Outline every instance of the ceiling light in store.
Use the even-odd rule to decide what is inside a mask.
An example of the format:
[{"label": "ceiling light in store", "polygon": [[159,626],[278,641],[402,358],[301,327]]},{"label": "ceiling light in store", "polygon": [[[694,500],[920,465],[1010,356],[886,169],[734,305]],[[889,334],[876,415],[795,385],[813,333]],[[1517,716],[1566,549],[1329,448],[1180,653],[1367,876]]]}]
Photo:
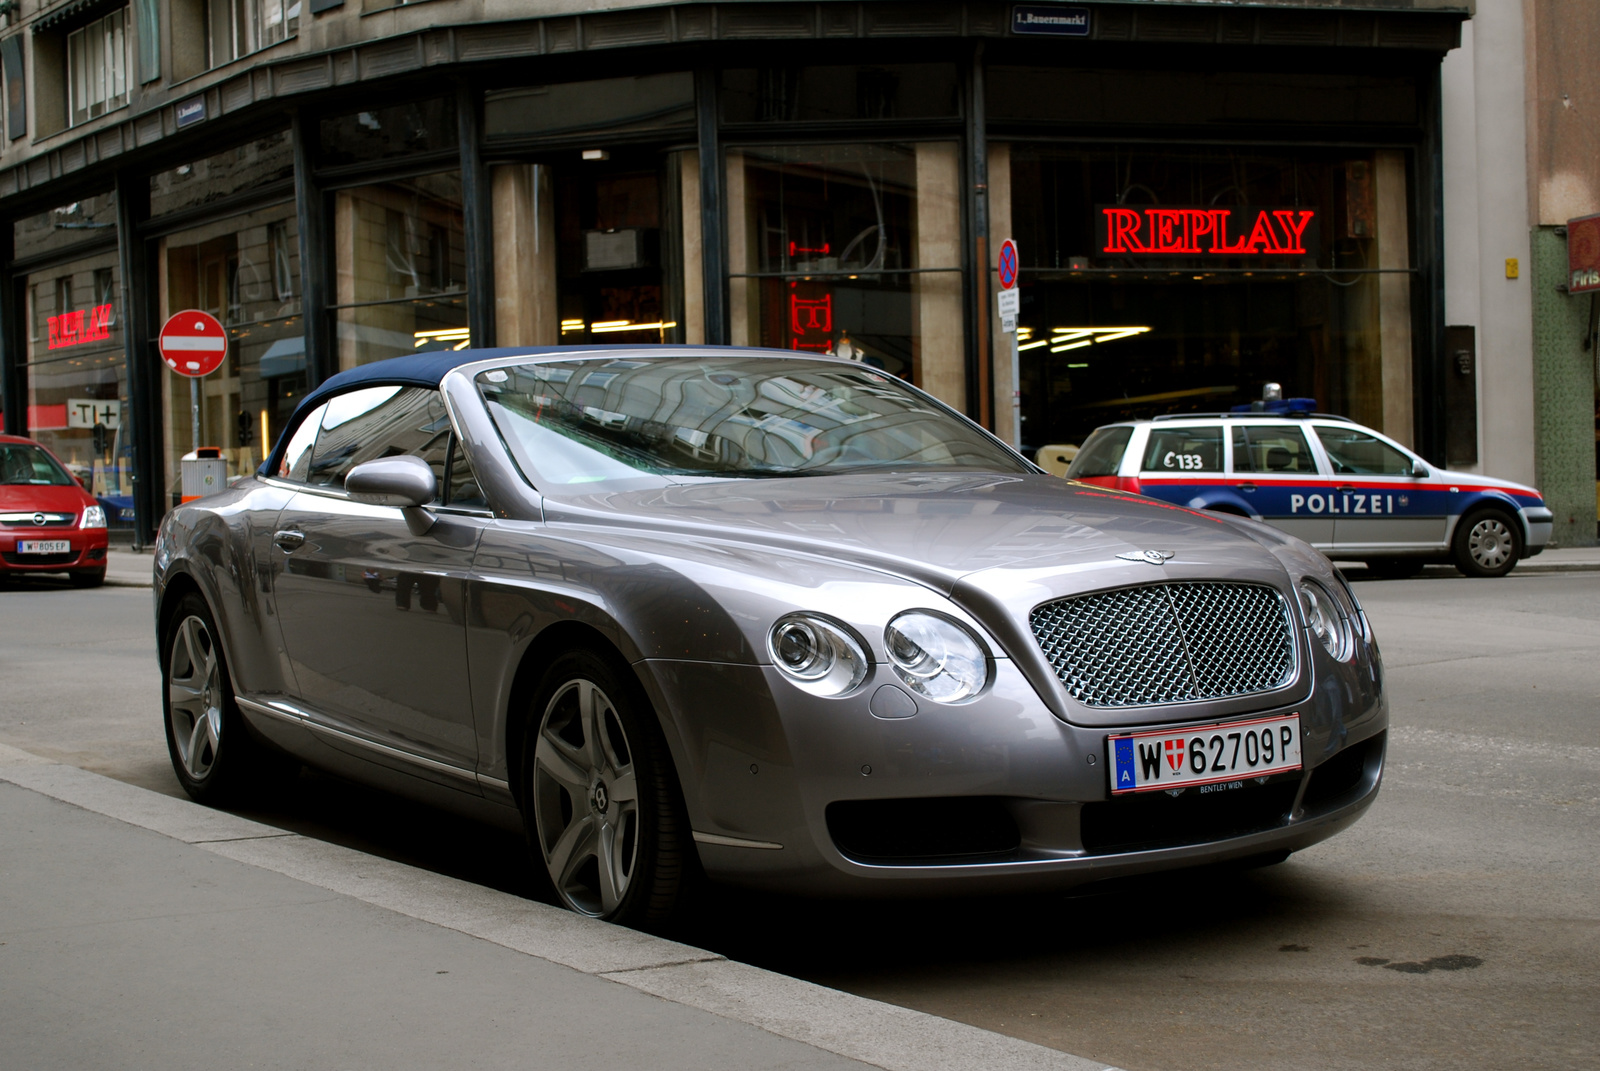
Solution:
[{"label": "ceiling light in store", "polygon": [[609,152],[601,149],[588,149],[582,151],[581,157],[585,161],[604,161],[609,160]]},{"label": "ceiling light in store", "polygon": [[[1019,344],[1017,348],[1019,352],[1049,345],[1050,340],[1046,339],[1039,340]],[[1021,337],[1019,332],[1019,338]]]},{"label": "ceiling light in store", "polygon": [[563,319],[560,323],[560,331],[563,333],[580,332],[584,330],[585,324],[582,319]]},{"label": "ceiling light in store", "polygon": [[591,326],[591,333],[604,333],[649,330],[661,331],[678,326],[675,321],[662,321],[643,323],[635,323],[628,321],[609,321],[596,323]]},{"label": "ceiling light in store", "polygon": [[417,331],[413,333],[414,347],[418,348],[429,343],[455,343],[449,347],[453,350],[463,350],[470,344],[470,327],[458,327],[457,328]]},{"label": "ceiling light in store", "polygon": [[1088,363],[1070,363],[1066,366],[1070,369],[1080,369],[1089,367]]},{"label": "ceiling light in store", "polygon": [[1091,338],[1079,341],[1074,341],[1063,345],[1051,346],[1050,353],[1057,353],[1089,346],[1094,342]]},{"label": "ceiling light in store", "polygon": [[1146,326],[1107,326],[1103,327],[1060,327],[1052,328],[1052,336],[1049,340],[1052,354],[1096,343],[1105,343],[1149,332],[1153,328]]}]

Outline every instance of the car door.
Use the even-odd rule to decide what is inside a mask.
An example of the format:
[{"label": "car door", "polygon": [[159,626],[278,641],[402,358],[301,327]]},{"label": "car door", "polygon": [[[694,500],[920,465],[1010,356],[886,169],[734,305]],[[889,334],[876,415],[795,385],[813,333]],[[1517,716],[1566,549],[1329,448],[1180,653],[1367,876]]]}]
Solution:
[{"label": "car door", "polygon": [[1450,492],[1427,482],[1412,456],[1356,424],[1318,424],[1313,426],[1334,472],[1332,505],[1337,509],[1333,541],[1338,551],[1435,549],[1444,545],[1450,509]]},{"label": "car door", "polygon": [[1203,506],[1206,495],[1224,475],[1223,429],[1219,424],[1177,425],[1159,423],[1150,426],[1138,476],[1140,489],[1144,494],[1182,505]]},{"label": "car door", "polygon": [[[371,387],[330,398],[318,425],[309,458],[286,477],[302,484],[279,515],[274,541],[280,565],[274,593],[284,649],[307,712],[350,738],[387,748],[464,772],[476,767],[477,751],[468,678],[465,631],[467,582],[478,539],[490,516],[458,450],[438,391],[413,387]],[[414,453],[430,463],[440,479],[434,526],[422,535],[412,534],[400,509],[355,502],[343,490],[344,475],[363,460]],[[475,490],[464,491],[463,471]]]},{"label": "car door", "polygon": [[1328,482],[1301,426],[1289,424],[1235,424],[1231,432],[1230,468],[1241,496],[1263,520],[1324,550],[1331,546],[1334,536],[1334,517],[1328,510]]}]

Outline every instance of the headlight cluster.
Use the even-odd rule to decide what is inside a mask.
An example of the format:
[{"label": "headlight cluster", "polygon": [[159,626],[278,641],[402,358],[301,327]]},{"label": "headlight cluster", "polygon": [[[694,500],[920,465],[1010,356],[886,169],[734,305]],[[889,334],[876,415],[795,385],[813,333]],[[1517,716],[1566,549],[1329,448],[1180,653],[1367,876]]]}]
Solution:
[{"label": "headlight cluster", "polygon": [[769,635],[769,647],[775,665],[803,690],[822,696],[840,695],[855,689],[867,675],[868,659],[859,643],[844,625],[820,614],[796,613],[784,617],[775,624]]},{"label": "headlight cluster", "polygon": [[98,505],[85,508],[80,524],[81,528],[86,529],[107,528],[107,522],[104,508]]},{"label": "headlight cluster", "polygon": [[1331,592],[1315,581],[1307,579],[1300,582],[1299,590],[1307,626],[1334,659],[1341,661],[1347,661],[1354,653],[1354,641],[1351,618]]},{"label": "headlight cluster", "polygon": [[[892,670],[905,685],[920,696],[944,703],[958,703],[978,695],[989,682],[990,656],[986,647],[970,630],[952,620],[928,611],[909,611],[896,616],[885,629],[884,641]],[[786,615],[769,632],[768,644],[774,665],[801,689],[820,696],[840,696],[857,688],[865,678],[870,663],[861,644],[847,626],[826,616],[805,612]]]}]

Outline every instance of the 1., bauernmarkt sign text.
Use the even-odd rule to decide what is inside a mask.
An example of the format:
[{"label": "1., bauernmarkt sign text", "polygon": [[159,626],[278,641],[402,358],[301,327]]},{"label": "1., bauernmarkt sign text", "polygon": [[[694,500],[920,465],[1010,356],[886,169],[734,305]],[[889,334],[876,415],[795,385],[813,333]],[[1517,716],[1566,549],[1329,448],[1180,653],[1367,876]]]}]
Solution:
[{"label": "1., bauernmarkt sign text", "polygon": [[1099,256],[1155,255],[1189,257],[1201,256],[1230,257],[1284,256],[1315,257],[1319,247],[1315,210],[1303,208],[1144,206],[1109,205],[1096,207],[1096,249]]},{"label": "1., bauernmarkt sign text", "polygon": [[1065,36],[1087,36],[1090,31],[1090,11],[1085,8],[1065,7],[1017,6],[1012,9],[1012,29],[1014,33]]}]

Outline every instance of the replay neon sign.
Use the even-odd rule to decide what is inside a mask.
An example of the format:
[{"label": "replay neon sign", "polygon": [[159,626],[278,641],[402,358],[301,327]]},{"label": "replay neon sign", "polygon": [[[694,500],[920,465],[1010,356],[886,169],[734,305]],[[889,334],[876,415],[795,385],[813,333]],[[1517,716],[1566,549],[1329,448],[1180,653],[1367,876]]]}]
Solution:
[{"label": "replay neon sign", "polygon": [[1156,255],[1192,257],[1316,256],[1317,248],[1316,210],[1299,208],[1143,206],[1096,206],[1096,248],[1100,256]]}]

